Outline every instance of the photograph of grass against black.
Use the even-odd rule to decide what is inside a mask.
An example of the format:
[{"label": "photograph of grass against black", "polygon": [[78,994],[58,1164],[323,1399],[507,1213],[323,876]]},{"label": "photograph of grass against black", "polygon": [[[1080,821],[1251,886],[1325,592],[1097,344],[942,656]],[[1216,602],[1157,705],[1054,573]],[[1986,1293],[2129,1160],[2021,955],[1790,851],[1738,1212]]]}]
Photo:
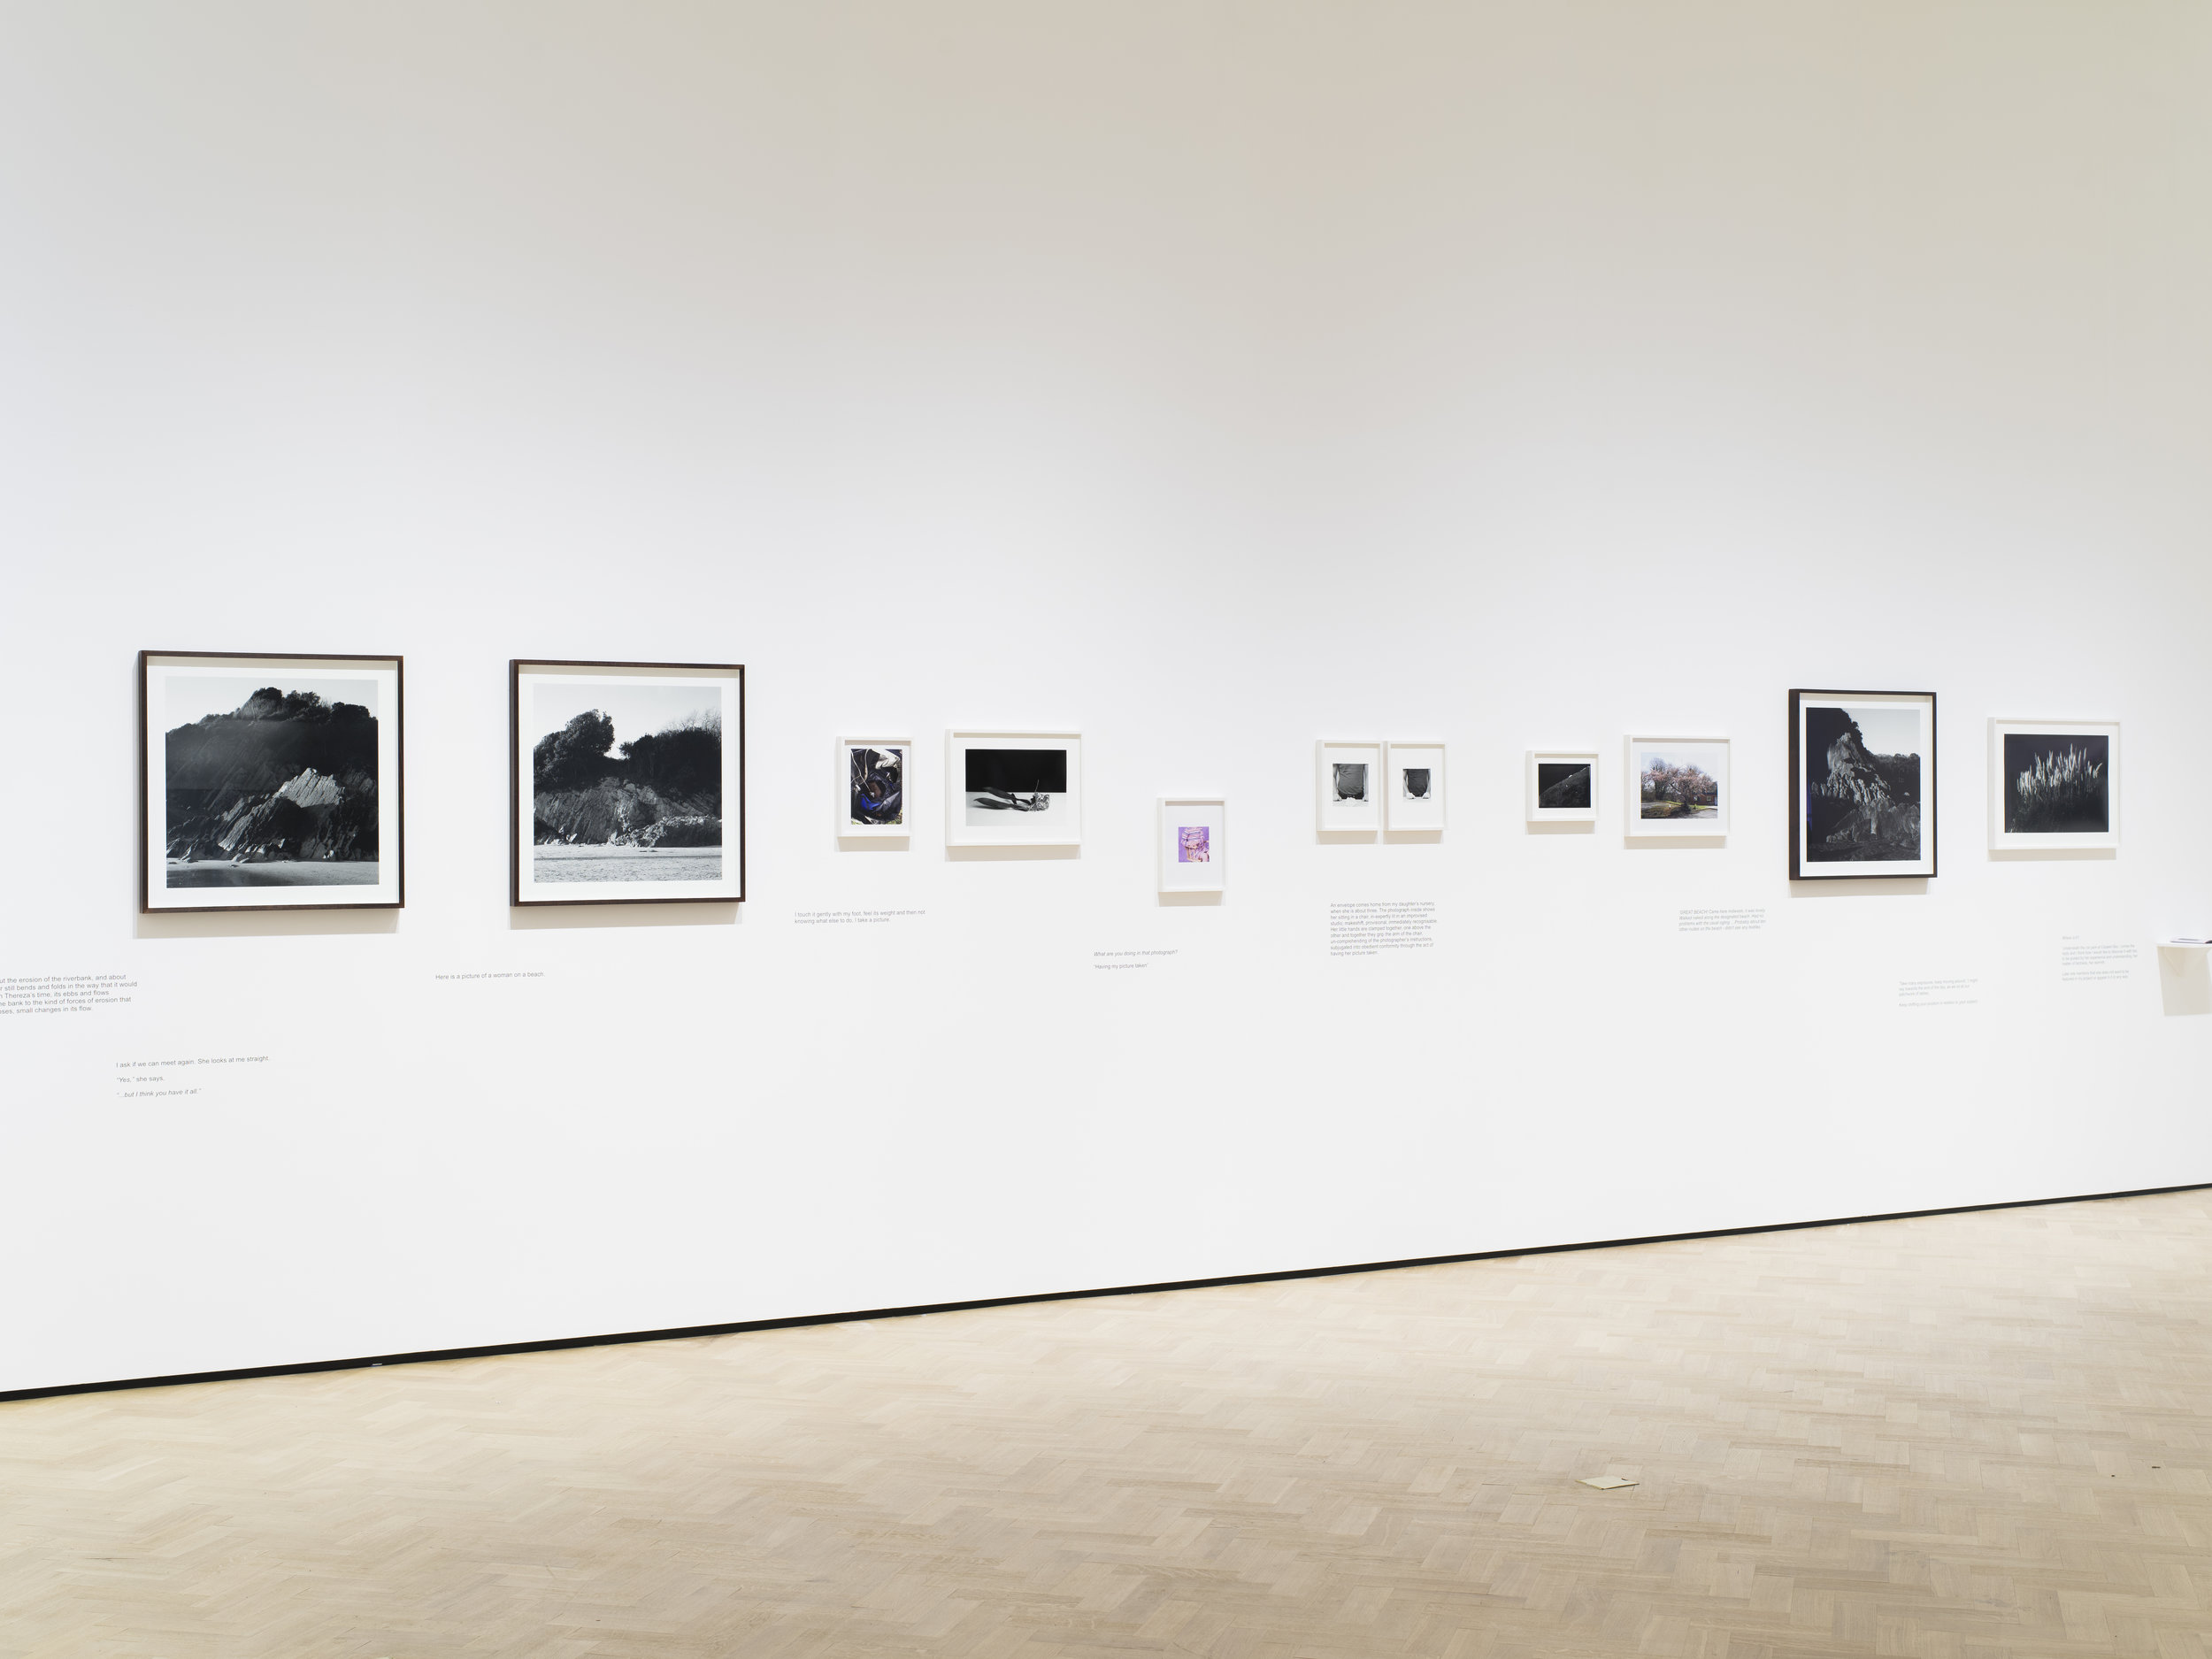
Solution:
[{"label": "photograph of grass against black", "polygon": [[2006,732],[2001,741],[2006,785],[2003,829],[2008,834],[2105,834],[2110,830],[2110,740],[2103,735],[2055,735]]}]

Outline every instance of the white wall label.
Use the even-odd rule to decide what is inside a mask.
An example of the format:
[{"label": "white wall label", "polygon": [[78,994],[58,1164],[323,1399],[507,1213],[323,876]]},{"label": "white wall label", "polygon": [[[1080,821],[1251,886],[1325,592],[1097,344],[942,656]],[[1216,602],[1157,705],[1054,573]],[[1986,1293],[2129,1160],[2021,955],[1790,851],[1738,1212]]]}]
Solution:
[{"label": "white wall label", "polygon": [[1899,981],[1898,1006],[1901,1008],[1958,1007],[1977,1005],[1980,1000],[1978,978],[1912,979]]},{"label": "white wall label", "polygon": [[1433,949],[1438,906],[1434,901],[1382,901],[1379,902],[1332,902],[1329,906],[1329,954],[1333,956],[1370,956],[1390,951]]},{"label": "white wall label", "polygon": [[2092,942],[2075,936],[2063,936],[2060,946],[2060,977],[2062,984],[2125,980],[2131,978],[2140,957],[2141,946],[2133,942]]},{"label": "white wall label", "polygon": [[1680,933],[1738,933],[1763,931],[1767,923],[1764,908],[1698,908],[1679,910],[1677,931]]},{"label": "white wall label", "polygon": [[1126,970],[1148,968],[1162,959],[1174,957],[1180,954],[1179,948],[1147,949],[1093,951],[1093,967],[1099,970]]},{"label": "white wall label", "polygon": [[795,925],[816,926],[870,925],[924,917],[928,913],[925,909],[890,909],[887,910],[864,910],[795,911],[791,918]]},{"label": "white wall label", "polygon": [[138,984],[127,975],[116,973],[10,977],[0,979],[0,1017],[27,1014],[55,1014],[85,1012],[97,1007],[131,1003]]},{"label": "white wall label", "polygon": [[209,1084],[236,1074],[222,1068],[257,1068],[268,1064],[268,1055],[180,1057],[157,1060],[116,1061],[114,1077],[116,1099],[148,1099],[195,1096],[203,1093]]}]

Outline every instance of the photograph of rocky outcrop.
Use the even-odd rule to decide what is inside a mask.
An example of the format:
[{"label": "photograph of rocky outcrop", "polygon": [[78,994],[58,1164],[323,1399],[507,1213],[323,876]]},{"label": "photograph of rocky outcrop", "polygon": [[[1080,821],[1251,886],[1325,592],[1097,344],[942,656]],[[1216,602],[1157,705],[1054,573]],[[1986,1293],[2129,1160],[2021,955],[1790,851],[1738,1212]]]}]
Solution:
[{"label": "photograph of rocky outcrop", "polygon": [[681,672],[649,664],[518,664],[513,668],[517,828],[514,902],[607,902],[631,896],[656,901],[741,897],[741,793],[729,781],[736,772],[733,730],[741,717],[739,671]]},{"label": "photograph of rocky outcrop", "polygon": [[1793,692],[1793,874],[1932,874],[1933,856],[1931,813],[1934,784],[1934,700],[1932,695]]},{"label": "photograph of rocky outcrop", "polygon": [[1538,764],[1538,806],[1548,811],[1587,809],[1593,804],[1594,765],[1588,762],[1544,763]]},{"label": "photograph of rocky outcrop", "polygon": [[378,687],[373,681],[290,679],[261,686],[230,679],[173,680],[166,687],[171,725],[162,736],[164,884],[168,888],[373,886],[379,880]]}]

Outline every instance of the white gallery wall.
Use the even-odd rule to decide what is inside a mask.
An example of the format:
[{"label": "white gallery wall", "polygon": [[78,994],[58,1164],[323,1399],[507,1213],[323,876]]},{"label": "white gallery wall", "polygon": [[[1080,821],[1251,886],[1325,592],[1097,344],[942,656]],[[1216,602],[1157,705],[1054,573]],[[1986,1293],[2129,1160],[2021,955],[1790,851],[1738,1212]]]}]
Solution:
[{"label": "white gallery wall", "polygon": [[[11,729],[0,803],[0,1390],[1726,1227],[2212,1180],[2212,984],[2156,937],[2211,929],[2212,11],[2157,4],[115,4],[8,2],[0,11],[0,684]],[[135,655],[141,649],[404,654],[407,903],[396,915],[138,916]],[[741,906],[514,913],[507,905],[507,662],[514,656],[745,663],[751,899]],[[1786,692],[1793,686],[1936,691],[1940,707],[1941,872],[1926,882],[1793,884],[1786,878]],[[1986,722],[1993,716],[2123,721],[2125,838],[2116,857],[1995,858],[1986,849]],[[949,857],[941,828],[947,728],[1079,729],[1087,800],[1079,858]],[[1440,840],[1325,845],[1314,829],[1317,739],[1445,741],[1451,823]],[[1620,748],[1630,730],[1732,738],[1736,815],[1724,847],[1624,845]],[[833,739],[881,731],[918,739],[917,834],[905,850],[839,850]],[[1155,894],[1155,801],[1178,790],[1225,793],[1233,841],[1225,902],[1163,905]],[[1604,811],[1593,833],[1524,826],[1524,750],[1600,746]],[[1333,956],[1332,903],[1432,902],[1432,949]],[[1684,932],[1701,909],[1760,912],[1738,932]]]}]

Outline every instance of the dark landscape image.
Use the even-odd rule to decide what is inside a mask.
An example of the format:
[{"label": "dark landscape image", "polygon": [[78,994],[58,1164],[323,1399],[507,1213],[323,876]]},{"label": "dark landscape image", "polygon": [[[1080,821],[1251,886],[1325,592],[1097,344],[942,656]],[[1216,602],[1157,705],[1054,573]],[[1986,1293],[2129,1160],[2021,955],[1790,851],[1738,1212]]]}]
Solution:
[{"label": "dark landscape image", "polygon": [[1592,804],[1593,769],[1589,763],[1538,763],[1539,805],[1545,810],[1589,809]]},{"label": "dark landscape image", "polygon": [[588,709],[538,739],[532,750],[534,880],[566,882],[717,880],[722,876],[723,743],[719,710],[712,709],[689,713],[657,732],[617,744],[613,718],[602,709]]},{"label": "dark landscape image", "polygon": [[901,749],[856,746],[849,749],[849,820],[854,825],[882,827],[903,824],[902,754]]},{"label": "dark landscape image", "polygon": [[2110,829],[2109,786],[2109,739],[2106,736],[2061,736],[2007,733],[2003,737],[2003,764],[2008,786],[2005,798],[2004,827],[2008,833],[2108,833]]},{"label": "dark landscape image", "polygon": [[[165,884],[169,888],[376,885],[379,879],[378,722],[368,706],[273,686],[256,690],[229,713],[210,713],[164,733]],[[364,682],[361,695],[373,701],[374,682]]]},{"label": "dark landscape image", "polygon": [[1032,812],[1049,810],[1052,798],[1068,793],[1068,754],[1065,749],[1004,749],[972,747],[964,749],[963,786],[972,823],[974,812]]},{"label": "dark landscape image", "polygon": [[1877,754],[1870,751],[1859,723],[1846,707],[1809,705],[1804,710],[1805,856],[1808,863],[1916,861],[1921,859],[1922,762],[1919,754]]},{"label": "dark landscape image", "polygon": [[1719,781],[1693,762],[1654,755],[1648,757],[1640,776],[1640,818],[1646,820],[1717,818],[1718,815]]}]

